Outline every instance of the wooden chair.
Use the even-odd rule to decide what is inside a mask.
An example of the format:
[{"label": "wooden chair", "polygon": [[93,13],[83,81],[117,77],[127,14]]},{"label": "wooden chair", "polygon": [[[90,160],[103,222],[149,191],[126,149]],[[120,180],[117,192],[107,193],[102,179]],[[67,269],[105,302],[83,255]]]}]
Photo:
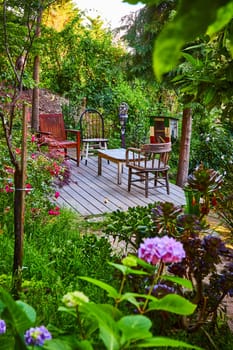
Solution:
[{"label": "wooden chair", "polygon": [[[148,191],[150,188],[161,187],[166,187],[167,193],[169,195],[169,184],[168,177],[169,167],[168,163],[169,157],[171,150],[171,143],[146,144],[139,148],[128,148],[126,151],[126,165],[128,168],[128,191],[130,191],[132,185],[144,189],[146,199],[148,196]],[[153,186],[149,187],[151,181],[153,182]]]},{"label": "wooden chair", "polygon": [[[76,158],[77,166],[79,166],[80,158],[80,154],[81,134],[79,130],[65,129],[64,119],[62,114],[39,114],[39,125],[40,145],[48,145],[49,150],[56,150],[64,149],[65,155],[67,157],[67,149],[75,148],[76,152]],[[71,140],[67,139],[68,133],[71,133],[75,135],[75,140]]]},{"label": "wooden chair", "polygon": [[88,155],[89,157],[90,152],[95,153],[99,149],[107,149],[107,145],[108,139],[104,137],[104,119],[101,113],[94,109],[87,109],[81,114],[79,123],[80,123],[81,136],[82,150],[81,160],[84,154],[85,160],[85,165],[87,165]]}]

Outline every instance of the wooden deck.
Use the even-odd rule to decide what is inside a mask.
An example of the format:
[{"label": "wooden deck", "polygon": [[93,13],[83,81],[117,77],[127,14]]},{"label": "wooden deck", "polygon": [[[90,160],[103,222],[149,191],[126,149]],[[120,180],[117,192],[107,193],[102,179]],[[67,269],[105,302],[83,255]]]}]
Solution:
[{"label": "wooden deck", "polygon": [[135,187],[132,187],[130,192],[127,191],[127,169],[124,165],[122,176],[122,185],[117,185],[117,164],[108,161],[104,159],[102,161],[102,175],[98,177],[98,161],[97,156],[93,156],[88,159],[87,165],[85,165],[85,161],[82,160],[79,167],[77,167],[75,161],[70,160],[71,168],[71,179],[70,183],[59,190],[60,196],[57,200],[57,204],[60,206],[68,207],[79,213],[82,216],[101,215],[99,214],[109,213],[117,210],[126,211],[129,207],[142,206],[159,201],[164,202],[166,201],[174,203],[176,205],[185,205],[185,200],[184,193],[182,189],[174,184],[170,184],[170,195],[167,195],[165,188],[161,188],[150,190],[148,198],[145,198],[143,190]]}]

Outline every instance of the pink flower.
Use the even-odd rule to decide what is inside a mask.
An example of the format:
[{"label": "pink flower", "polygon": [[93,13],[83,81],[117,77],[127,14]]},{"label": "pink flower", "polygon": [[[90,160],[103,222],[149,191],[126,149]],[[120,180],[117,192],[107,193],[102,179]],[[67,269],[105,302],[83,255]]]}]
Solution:
[{"label": "pink flower", "polygon": [[37,136],[33,135],[31,137],[31,142],[35,142],[36,141],[36,137]]},{"label": "pink flower", "polygon": [[34,153],[32,153],[31,156],[32,159],[36,159],[37,155]]},{"label": "pink flower", "polygon": [[140,244],[138,252],[138,257],[153,265],[155,265],[161,261],[165,263],[173,263],[180,262],[185,256],[185,252],[181,243],[177,241],[173,238],[166,236],[159,238],[161,237],[150,238],[144,239],[144,242]]},{"label": "pink flower", "polygon": [[16,148],[15,150],[16,154],[21,154],[21,149],[20,148]]},{"label": "pink flower", "polygon": [[61,194],[57,191],[56,190],[54,197],[55,195],[56,200],[60,195]]},{"label": "pink flower", "polygon": [[4,167],[6,172],[10,174],[14,174],[15,170],[11,167],[10,166],[6,166]]}]

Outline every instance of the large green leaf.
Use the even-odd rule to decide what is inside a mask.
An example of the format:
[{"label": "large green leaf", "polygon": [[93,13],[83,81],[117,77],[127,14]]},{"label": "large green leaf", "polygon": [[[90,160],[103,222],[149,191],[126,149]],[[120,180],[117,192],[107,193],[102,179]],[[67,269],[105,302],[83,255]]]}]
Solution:
[{"label": "large green leaf", "polygon": [[118,326],[122,334],[121,339],[121,345],[124,345],[125,343],[141,339],[144,339],[152,336],[150,329],[152,325],[152,323],[150,319],[142,315],[134,315],[130,316],[126,316],[121,318],[118,322]]},{"label": "large green leaf", "polygon": [[184,45],[194,40],[199,36],[205,33],[209,25],[215,22],[218,9],[227,4],[230,0],[205,0],[207,1],[199,0],[188,1],[186,0],[180,0],[179,6],[175,17],[172,21],[167,23],[157,38],[156,41],[153,54],[153,66],[156,76],[160,81],[163,74],[173,69],[178,62],[181,55],[181,51]]},{"label": "large green leaf", "polygon": [[187,348],[195,350],[202,350],[202,348],[186,343],[182,341],[170,339],[171,338],[159,337],[152,337],[154,338],[150,338],[143,342],[136,345],[134,349],[139,348],[158,347],[170,347],[183,348]]},{"label": "large green leaf", "polygon": [[0,350],[13,350],[14,348],[14,346],[13,337],[12,340],[10,340],[3,335],[0,336],[1,337],[0,340],[1,338],[0,343]]},{"label": "large green leaf", "polygon": [[81,276],[77,278],[79,278],[83,280],[87,281],[97,286],[98,286],[108,292],[108,295],[113,298],[116,299],[120,297],[120,295],[117,291],[116,289],[109,285],[104,282],[98,280],[93,278],[87,277],[81,277]]},{"label": "large green leaf", "polygon": [[186,299],[176,294],[169,294],[158,300],[157,301],[153,301],[149,303],[148,311],[157,310],[162,310],[181,315],[188,315],[192,314],[195,310],[196,306]]},{"label": "large green leaf", "polygon": [[190,280],[185,279],[180,277],[167,275],[163,275],[162,278],[164,280],[171,281],[184,287],[191,290],[193,289],[193,286]]},{"label": "large green leaf", "polygon": [[5,307],[3,313],[2,312],[2,317],[12,325],[18,334],[22,334],[33,325],[35,318],[35,312],[32,307],[22,302],[15,302],[11,296],[11,295],[7,293],[4,289],[0,288],[0,298]]},{"label": "large green leaf", "polygon": [[[112,313],[108,307],[107,309],[100,304],[88,303],[86,303],[82,305],[82,310],[84,310],[85,309],[89,317],[94,317],[97,322],[98,322],[99,328],[99,334],[100,338],[104,343],[107,349],[112,350],[120,350],[119,335],[117,324],[113,317],[112,318]],[[109,305],[113,310],[115,308]]]},{"label": "large green leaf", "polygon": [[229,1],[226,5],[218,9],[217,13],[217,17],[215,21],[211,24],[209,26],[207,30],[207,34],[211,36],[222,29],[224,26],[230,22],[233,16],[233,1]]},{"label": "large green leaf", "polygon": [[16,301],[16,303],[22,310],[27,316],[28,318],[31,322],[31,323],[35,323],[36,321],[36,313],[33,307],[27,304],[20,300]]}]

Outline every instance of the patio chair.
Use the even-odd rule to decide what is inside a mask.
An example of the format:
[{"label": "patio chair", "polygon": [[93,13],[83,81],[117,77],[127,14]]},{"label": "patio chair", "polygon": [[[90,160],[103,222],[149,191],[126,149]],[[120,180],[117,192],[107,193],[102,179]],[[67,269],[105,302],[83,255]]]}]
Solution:
[{"label": "patio chair", "polygon": [[[50,151],[53,150],[58,150],[63,149],[66,157],[67,157],[67,149],[75,148],[76,152],[76,160],[77,166],[79,166],[80,158],[80,154],[81,134],[79,130],[67,129],[65,127],[63,116],[61,113],[57,114],[39,114],[39,133],[40,137],[39,142],[40,146],[43,145],[47,145]],[[68,133],[73,134],[74,136],[74,140],[68,139]]]},{"label": "patio chair", "polygon": [[92,154],[97,152],[97,150],[103,149],[107,149],[107,145],[108,139],[104,135],[104,119],[101,113],[94,109],[87,109],[81,114],[79,124],[80,122],[81,140],[82,148],[81,159],[85,156],[85,165],[87,165],[88,156],[92,153]]},{"label": "patio chair", "polygon": [[148,196],[148,190],[152,188],[165,187],[168,195],[169,193],[169,184],[168,177],[169,167],[168,163],[169,157],[171,150],[171,143],[146,144],[139,148],[128,148],[126,151],[126,165],[128,168],[128,191],[130,192],[132,185],[144,189],[146,199]]}]

